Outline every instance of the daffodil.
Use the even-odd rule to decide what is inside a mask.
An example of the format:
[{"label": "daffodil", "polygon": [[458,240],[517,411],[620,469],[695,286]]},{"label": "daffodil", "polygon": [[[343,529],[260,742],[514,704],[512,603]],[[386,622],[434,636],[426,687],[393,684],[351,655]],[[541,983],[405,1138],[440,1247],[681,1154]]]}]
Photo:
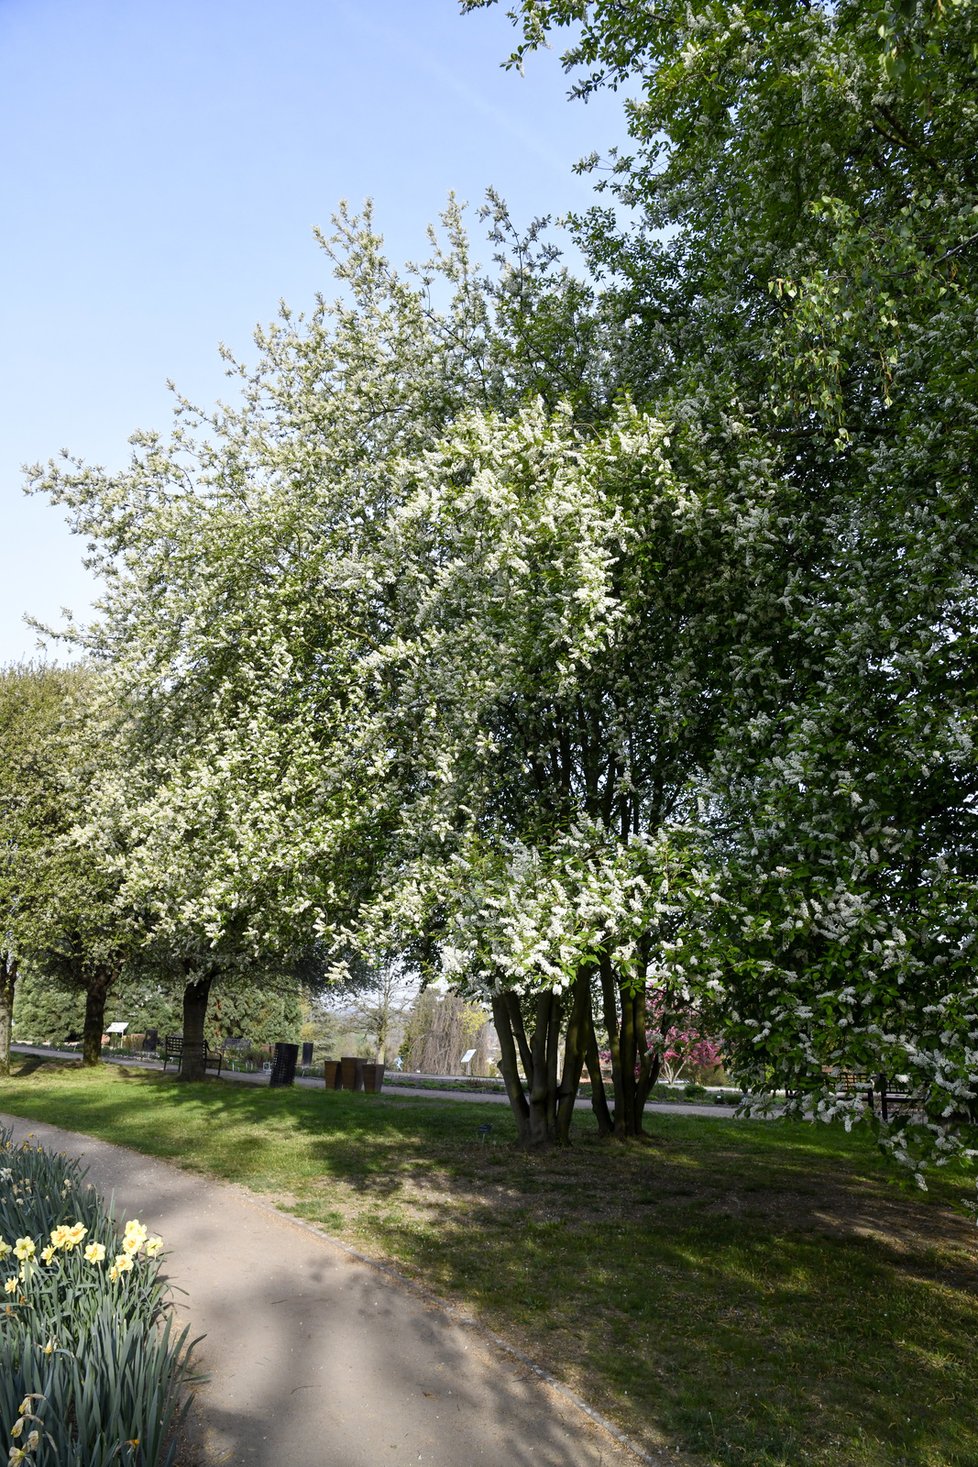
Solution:
[{"label": "daffodil", "polygon": [[47,1245],[41,1252],[40,1256],[42,1261],[46,1264],[50,1264],[56,1251],[53,1245]]},{"label": "daffodil", "polygon": [[0,1260],[6,1257],[11,1251],[11,1245],[4,1240],[0,1240]]},{"label": "daffodil", "polygon": [[36,1250],[34,1239],[25,1236],[17,1239],[14,1246],[14,1254],[22,1262],[34,1256]]},{"label": "daffodil", "polygon": [[63,1245],[66,1251],[71,1251],[75,1246],[79,1245],[88,1232],[88,1228],[79,1221],[65,1229],[65,1239]]},{"label": "daffodil", "polygon": [[128,1221],[125,1226],[123,1248],[129,1255],[138,1253],[148,1239],[148,1230],[138,1219]]},{"label": "daffodil", "polygon": [[154,1258],[158,1256],[162,1249],[163,1245],[163,1239],[158,1235],[153,1235],[148,1238],[146,1245],[145,1251],[148,1258]]},{"label": "daffodil", "polygon": [[86,1261],[92,1264],[97,1264],[104,1261],[106,1254],[106,1250],[103,1244],[96,1242],[88,1244],[84,1251],[84,1257]]},{"label": "daffodil", "polygon": [[124,1252],[116,1255],[114,1264],[109,1272],[110,1281],[115,1282],[125,1273],[132,1270],[133,1266],[132,1258]]},{"label": "daffodil", "polygon": [[51,1231],[50,1240],[53,1247],[59,1249],[67,1246],[70,1229],[63,1223]]},{"label": "daffodil", "polygon": [[16,1293],[18,1286],[18,1281],[16,1277],[11,1277],[5,1282],[4,1286],[5,1292],[9,1295]]}]

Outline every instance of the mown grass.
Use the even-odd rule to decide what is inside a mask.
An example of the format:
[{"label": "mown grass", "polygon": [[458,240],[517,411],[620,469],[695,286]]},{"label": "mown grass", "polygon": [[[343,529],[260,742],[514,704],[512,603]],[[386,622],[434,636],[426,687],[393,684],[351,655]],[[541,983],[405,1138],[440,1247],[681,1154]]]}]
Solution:
[{"label": "mown grass", "polygon": [[648,1144],[624,1147],[598,1143],[584,1114],[572,1150],[538,1157],[517,1151],[508,1110],[498,1105],[264,1088],[215,1082],[187,1086],[169,1077],[110,1069],[96,1073],[25,1060],[19,1075],[0,1085],[0,1109],[77,1129],[254,1189],[463,1304],[574,1387],[645,1446],[667,1443],[710,1467],[974,1467],[978,1460],[974,1343],[978,1335],[978,1240],[958,1204],[969,1178],[945,1175],[926,1196],[915,1191],[881,1159],[870,1138],[825,1127],[655,1115]]}]

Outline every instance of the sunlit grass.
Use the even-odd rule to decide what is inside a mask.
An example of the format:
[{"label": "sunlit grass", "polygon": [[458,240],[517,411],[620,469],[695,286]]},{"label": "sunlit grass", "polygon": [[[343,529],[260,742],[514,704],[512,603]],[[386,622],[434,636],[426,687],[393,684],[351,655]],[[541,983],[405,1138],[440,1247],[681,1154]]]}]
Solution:
[{"label": "sunlit grass", "polygon": [[974,1467],[978,1457],[972,1341],[978,1336],[978,1258],[974,1229],[955,1207],[969,1180],[961,1175],[941,1178],[928,1195],[917,1194],[880,1158],[870,1138],[824,1127],[656,1115],[648,1144],[625,1148],[598,1143],[586,1114],[571,1152],[539,1156],[518,1152],[508,1110],[495,1105],[264,1088],[215,1082],[187,1085],[157,1074],[94,1073],[27,1062],[24,1074],[0,1086],[0,1108],[68,1126],[249,1186],[368,1252],[397,1261],[404,1271],[465,1305],[612,1416],[639,1442],[672,1441],[695,1460],[721,1467]]}]

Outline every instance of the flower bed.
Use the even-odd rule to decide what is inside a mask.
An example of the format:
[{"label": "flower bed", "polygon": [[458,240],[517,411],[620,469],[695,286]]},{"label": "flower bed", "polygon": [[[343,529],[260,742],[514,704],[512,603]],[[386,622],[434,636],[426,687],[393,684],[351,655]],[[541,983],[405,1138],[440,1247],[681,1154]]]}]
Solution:
[{"label": "flower bed", "polygon": [[169,1467],[176,1453],[175,1431],[185,1411],[185,1386],[191,1380],[187,1331],[175,1332],[166,1289],[159,1272],[163,1241],[136,1219],[127,1222],[121,1239],[112,1214],[75,1163],[27,1142],[14,1146],[10,1133],[0,1128],[0,1429],[7,1434],[8,1467],[110,1467]]}]

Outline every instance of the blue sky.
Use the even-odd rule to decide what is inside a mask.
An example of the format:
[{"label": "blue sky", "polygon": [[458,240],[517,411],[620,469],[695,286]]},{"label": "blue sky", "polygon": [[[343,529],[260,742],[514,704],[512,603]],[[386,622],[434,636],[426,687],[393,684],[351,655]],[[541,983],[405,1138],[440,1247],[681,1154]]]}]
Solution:
[{"label": "blue sky", "polygon": [[436,218],[451,189],[476,207],[490,184],[504,194],[517,221],[587,205],[591,185],[571,172],[577,157],[612,144],[620,135],[619,103],[610,96],[585,105],[566,101],[567,82],[553,53],[531,58],[524,78],[499,66],[515,39],[502,7],[461,18],[454,0],[281,0],[274,6],[239,0],[0,0],[0,125],[6,218],[0,241],[3,351],[0,355],[0,508],[4,541],[0,585],[0,664],[33,654],[37,636],[21,621],[25,612],[56,622],[62,605],[85,614],[93,587],[82,567],[83,544],[69,533],[59,509],[23,495],[21,465],[55,456],[61,448],[110,467],[126,462],[128,434],[137,428],[165,427],[171,410],[166,380],[205,405],[225,390],[218,342],[246,355],[254,324],[272,319],[280,297],[300,309],[331,288],[327,264],[312,238],[343,197],[356,205],[370,195],[394,262],[424,255],[426,223]]}]

